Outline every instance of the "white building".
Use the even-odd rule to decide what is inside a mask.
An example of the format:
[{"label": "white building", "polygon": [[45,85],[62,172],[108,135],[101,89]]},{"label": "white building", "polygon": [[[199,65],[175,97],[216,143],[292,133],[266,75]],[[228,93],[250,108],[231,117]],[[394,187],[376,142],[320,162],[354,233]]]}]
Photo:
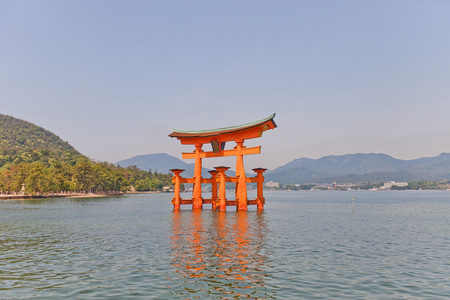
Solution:
[{"label": "white building", "polygon": [[404,187],[408,186],[408,183],[406,182],[400,182],[390,181],[385,183],[384,184],[384,185],[380,187],[381,190],[390,189],[392,188],[392,186]]},{"label": "white building", "polygon": [[270,181],[265,184],[267,188],[277,188],[279,187],[279,183],[277,182]]}]

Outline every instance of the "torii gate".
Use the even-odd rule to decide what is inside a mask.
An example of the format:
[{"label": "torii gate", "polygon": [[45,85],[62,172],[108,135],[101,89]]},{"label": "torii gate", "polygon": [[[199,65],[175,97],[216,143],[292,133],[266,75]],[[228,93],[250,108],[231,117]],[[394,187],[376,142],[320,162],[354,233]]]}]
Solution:
[{"label": "torii gate", "polygon": [[[194,209],[201,209],[205,203],[211,203],[214,210],[217,206],[219,211],[225,211],[227,206],[232,206],[236,205],[237,210],[247,210],[247,205],[256,204],[259,209],[263,209],[264,201],[262,193],[264,178],[262,174],[266,169],[261,168],[253,169],[257,174],[256,177],[247,178],[245,172],[243,160],[243,155],[259,154],[261,150],[261,146],[248,148],[244,146],[244,140],[261,137],[263,132],[277,127],[274,121],[275,113],[268,117],[258,121],[237,126],[207,130],[192,131],[173,129],[173,132],[168,136],[177,138],[184,145],[194,145],[195,149],[193,153],[182,153],[182,159],[195,159],[195,164],[194,177],[190,178],[182,178],[181,173],[185,170],[179,169],[172,169],[174,186],[174,193],[173,204],[175,210],[179,210],[181,204],[192,204]],[[202,166],[202,158],[219,157],[224,157],[227,156],[236,156],[236,177],[229,177],[225,175],[225,171],[230,167],[215,167],[216,171],[209,171],[211,178],[204,178],[201,176]],[[193,199],[181,199],[180,194],[180,183],[194,183]],[[236,200],[227,201],[225,194],[226,193],[225,182],[236,182]],[[257,198],[254,200],[248,200],[247,195],[247,182],[256,182],[258,186],[257,189]],[[202,199],[201,183],[212,183],[212,199]],[[225,143],[229,141],[235,141],[236,145],[233,149],[225,150]],[[213,151],[202,151],[203,145],[211,143]],[[219,195],[217,195],[217,183],[219,183]]]}]

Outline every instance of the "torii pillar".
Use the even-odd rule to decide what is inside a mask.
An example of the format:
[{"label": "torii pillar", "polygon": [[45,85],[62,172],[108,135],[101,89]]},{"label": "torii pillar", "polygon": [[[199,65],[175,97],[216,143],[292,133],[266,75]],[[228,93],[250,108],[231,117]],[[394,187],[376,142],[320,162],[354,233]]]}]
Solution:
[{"label": "torii pillar", "polygon": [[230,167],[221,166],[219,167],[215,167],[219,174],[219,200],[218,211],[226,211],[226,177],[225,173],[229,168]]},{"label": "torii pillar", "polygon": [[196,143],[195,146],[195,167],[194,174],[195,180],[193,190],[193,209],[202,209],[203,205],[202,197],[201,192],[201,184],[202,176],[201,178],[202,166],[202,160],[201,155],[203,151],[202,148],[203,145],[200,143]]},{"label": "torii pillar", "polygon": [[212,203],[212,208],[213,210],[217,208],[218,203],[218,199],[217,180],[217,176],[219,172],[216,170],[210,170],[212,171],[208,171],[211,175],[211,198],[213,202]]},{"label": "torii pillar", "polygon": [[237,210],[247,210],[247,193],[246,176],[244,166],[242,150],[245,146],[243,145],[244,141],[243,139],[236,139],[236,176],[238,179],[236,190]]}]

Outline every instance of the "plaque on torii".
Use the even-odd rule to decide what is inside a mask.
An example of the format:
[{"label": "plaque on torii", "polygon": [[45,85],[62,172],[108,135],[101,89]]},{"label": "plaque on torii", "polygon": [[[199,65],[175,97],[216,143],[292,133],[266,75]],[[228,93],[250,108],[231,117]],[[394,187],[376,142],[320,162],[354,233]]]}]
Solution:
[{"label": "plaque on torii", "polygon": [[[225,211],[227,206],[236,206],[236,210],[247,210],[247,205],[257,205],[257,209],[262,209],[265,202],[263,195],[263,186],[264,178],[262,174],[266,169],[260,168],[253,169],[256,173],[256,177],[247,177],[245,172],[243,158],[244,155],[257,154],[261,153],[261,146],[248,148],[244,146],[244,140],[261,137],[264,131],[278,127],[274,121],[275,113],[268,117],[254,122],[236,126],[206,130],[183,130],[173,129],[173,131],[169,136],[173,138],[177,138],[183,145],[195,145],[195,151],[188,153],[182,153],[182,159],[195,159],[194,177],[190,178],[185,178],[181,177],[182,169],[173,169],[174,197],[172,201],[175,210],[179,210],[181,204],[192,204],[193,209],[199,209],[203,208],[203,204],[212,203],[212,208],[221,211]],[[212,178],[203,178],[201,174],[202,172],[202,158],[225,157],[227,156],[236,156],[236,177],[229,177],[224,172],[230,168],[222,166],[215,167],[216,171],[209,171]],[[193,183],[193,195],[192,199],[182,199],[180,196],[180,187],[181,183]],[[236,198],[233,200],[226,200],[226,190],[225,186],[226,182],[234,182],[236,185]],[[257,199],[248,199],[247,194],[247,182],[257,182]],[[212,184],[212,194],[211,199],[202,199],[202,183],[208,184]],[[235,142],[236,146],[232,149],[225,150],[225,142]],[[203,144],[211,144],[213,151],[203,151]],[[219,189],[216,188],[219,183]]]}]

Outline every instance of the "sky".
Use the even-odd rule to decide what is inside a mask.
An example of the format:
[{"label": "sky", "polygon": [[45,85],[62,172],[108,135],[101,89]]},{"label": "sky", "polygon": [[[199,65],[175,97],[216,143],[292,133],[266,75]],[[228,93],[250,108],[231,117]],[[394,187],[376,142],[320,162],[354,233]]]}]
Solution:
[{"label": "sky", "polygon": [[[53,132],[91,159],[113,162],[144,154],[165,153],[181,158],[181,152],[192,152],[193,148],[168,137],[173,128],[192,130],[217,128],[242,124],[262,119],[274,113],[278,128],[264,132],[262,138],[245,141],[246,146],[262,146],[262,154],[245,156],[246,168],[262,167],[273,169],[300,157],[316,158],[353,153],[384,153],[400,159],[412,159],[450,151],[450,1],[384,0],[375,1],[353,0],[201,1],[168,1],[0,0],[0,113],[31,122]],[[233,167],[233,161],[203,160],[206,167],[227,164]]]}]

